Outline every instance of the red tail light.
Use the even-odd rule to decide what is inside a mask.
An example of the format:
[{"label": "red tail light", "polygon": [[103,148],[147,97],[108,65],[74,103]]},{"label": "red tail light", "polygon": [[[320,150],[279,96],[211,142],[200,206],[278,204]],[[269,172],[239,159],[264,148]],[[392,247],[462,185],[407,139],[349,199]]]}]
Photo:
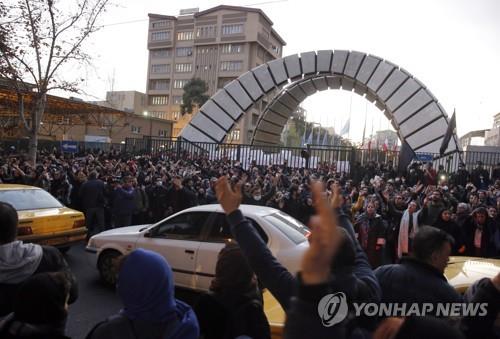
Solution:
[{"label": "red tail light", "polygon": [[33,234],[32,228],[28,226],[24,226],[22,227],[18,227],[18,236],[22,236],[29,235]]},{"label": "red tail light", "polygon": [[83,219],[78,219],[80,220],[75,220],[73,226],[74,229],[78,228],[85,227],[85,220]]},{"label": "red tail light", "polygon": [[306,231],[306,233],[304,235],[308,240],[311,234],[311,232],[309,231]]}]

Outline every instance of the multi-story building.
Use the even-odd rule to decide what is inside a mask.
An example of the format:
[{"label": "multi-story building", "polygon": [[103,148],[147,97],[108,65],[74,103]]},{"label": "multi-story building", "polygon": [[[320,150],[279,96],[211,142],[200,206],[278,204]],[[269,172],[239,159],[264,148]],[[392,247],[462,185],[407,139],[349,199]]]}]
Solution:
[{"label": "multi-story building", "polygon": [[[146,110],[147,112],[147,99],[146,94],[136,91],[107,91],[106,94],[106,101],[93,101],[92,103],[103,106],[109,107],[120,110],[141,115],[143,115]],[[166,119],[166,114],[165,117],[155,117]]]},{"label": "multi-story building", "polygon": [[[174,122],[173,136],[178,136],[183,127],[188,123],[196,112],[181,116],[180,111],[184,86],[191,78],[199,78],[205,81],[208,87],[207,95],[212,95],[226,84],[245,72],[261,64],[282,56],[282,48],[286,43],[272,27],[273,23],[261,9],[221,5],[201,12],[196,9],[184,10],[177,16],[149,14],[148,46],[149,56],[147,78],[147,110],[151,115],[165,118]],[[227,141],[237,143],[246,143],[250,141],[262,107],[253,107],[251,114],[246,114],[228,136]]]},{"label": "multi-story building", "polygon": [[500,146],[500,113],[499,113],[494,116],[494,120],[493,127],[485,132],[485,145],[488,146]]}]

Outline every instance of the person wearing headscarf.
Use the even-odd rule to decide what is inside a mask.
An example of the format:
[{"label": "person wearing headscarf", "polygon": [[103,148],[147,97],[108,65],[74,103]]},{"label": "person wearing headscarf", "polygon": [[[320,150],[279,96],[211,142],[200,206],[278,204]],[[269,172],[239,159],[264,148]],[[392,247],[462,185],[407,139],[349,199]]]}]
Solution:
[{"label": "person wearing headscarf", "polygon": [[412,242],[415,235],[419,228],[419,214],[421,210],[417,211],[418,207],[417,203],[415,201],[411,201],[408,206],[408,207],[404,212],[400,222],[398,237],[397,253],[398,259],[409,254],[411,250],[412,246]]},{"label": "person wearing headscarf", "polygon": [[65,329],[67,317],[67,305],[69,297],[70,285],[70,281],[65,273],[61,272],[55,273],[43,273],[37,274],[27,279],[19,288],[15,298],[13,312],[4,318],[0,323],[0,338],[5,339],[23,338],[28,339],[67,339],[70,337],[65,336]]},{"label": "person wearing headscarf", "polygon": [[354,225],[354,230],[357,238],[361,246],[366,253],[372,269],[384,264],[384,259],[387,231],[387,223],[380,215],[376,213],[376,205],[374,201],[370,201],[366,207],[366,212],[360,215],[357,219]]},{"label": "person wearing headscarf", "polygon": [[175,299],[174,292],[174,283],[172,269],[165,259],[157,253],[138,248],[123,258],[120,263],[117,285],[117,292],[123,304],[123,308],[119,313],[96,325],[85,338],[90,339],[154,339],[158,338],[181,339],[194,339],[199,337],[199,330],[197,318],[191,307],[179,300]]},{"label": "person wearing headscarf", "polygon": [[466,255],[482,257],[490,257],[494,256],[496,251],[495,249],[494,238],[495,224],[488,215],[487,209],[483,207],[479,207],[472,212],[472,214],[464,224],[463,229],[466,248]]},{"label": "person wearing headscarf", "polygon": [[261,292],[258,287],[256,277],[238,246],[234,243],[229,243],[220,251],[215,271],[215,276],[210,287],[210,292],[202,296],[195,308],[200,326],[200,332],[204,339],[230,339],[242,336],[246,336],[257,339],[258,338],[271,338],[269,324],[263,309],[263,301]]},{"label": "person wearing headscarf", "polygon": [[451,219],[451,211],[447,209],[440,210],[440,212],[437,220],[434,226],[446,232],[454,238],[455,242],[452,248],[452,255],[464,254],[465,250],[465,246],[463,238],[464,238],[461,229],[456,222]]}]

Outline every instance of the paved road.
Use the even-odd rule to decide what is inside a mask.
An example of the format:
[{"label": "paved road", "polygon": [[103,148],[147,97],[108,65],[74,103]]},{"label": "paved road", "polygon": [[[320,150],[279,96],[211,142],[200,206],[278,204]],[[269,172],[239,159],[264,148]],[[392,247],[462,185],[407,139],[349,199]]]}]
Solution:
[{"label": "paved road", "polygon": [[74,304],[70,305],[67,327],[67,334],[74,339],[83,339],[89,331],[95,324],[120,310],[121,304],[114,290],[103,286],[99,281],[98,271],[87,261],[83,243],[71,248],[66,255],[66,259],[77,279],[79,284],[79,298]]},{"label": "paved road", "polygon": [[[119,311],[121,307],[120,300],[113,289],[105,287],[100,283],[98,273],[95,267],[92,267],[86,258],[86,254],[84,250],[84,244],[73,246],[66,255],[66,259],[77,279],[79,284],[79,298],[74,304],[70,305],[67,327],[67,334],[74,339],[83,339],[94,325]],[[195,302],[197,295],[184,290],[176,290],[176,297],[190,304]]]}]

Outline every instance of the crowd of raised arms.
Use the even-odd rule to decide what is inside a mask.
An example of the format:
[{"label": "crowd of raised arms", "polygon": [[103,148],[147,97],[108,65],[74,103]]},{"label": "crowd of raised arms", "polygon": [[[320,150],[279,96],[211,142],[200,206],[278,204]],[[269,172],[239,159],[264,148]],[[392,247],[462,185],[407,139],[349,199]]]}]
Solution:
[{"label": "crowd of raised arms", "polygon": [[[19,154],[4,155],[0,161],[0,183],[32,185],[45,189],[63,204],[84,212],[90,236],[110,228],[139,224],[154,223],[174,213],[196,205],[220,203],[226,213],[236,245],[227,245],[220,253],[210,293],[202,297],[194,309],[174,298],[172,270],[163,257],[146,250],[136,250],[120,260],[117,291],[123,303],[122,312],[97,324],[86,338],[233,338],[237,337],[270,338],[270,328],[263,311],[261,288],[267,288],[287,313],[284,338],[479,338],[489,338],[499,334],[495,322],[500,306],[500,274],[493,278],[479,280],[462,296],[445,281],[444,269],[450,255],[494,258],[500,255],[500,164],[487,171],[479,161],[470,172],[462,165],[452,173],[428,163],[415,162],[403,171],[396,170],[391,163],[351,164],[349,173],[338,172],[334,163],[320,163],[317,168],[290,168],[286,162],[262,167],[253,163],[244,169],[239,162],[226,159],[210,160],[205,156],[188,153],[166,153],[156,156],[134,156],[121,153],[96,151],[67,157],[56,152],[39,154],[37,165],[32,166]],[[76,281],[60,253],[49,248],[16,241],[17,216],[9,204],[0,203],[0,317],[5,316],[0,325],[0,338],[63,338],[68,304],[78,297]],[[309,248],[303,258],[301,270],[296,276],[281,265],[239,210],[240,203],[280,209],[310,227]],[[453,319],[436,316],[392,318],[355,317],[352,303],[388,302],[411,303],[479,303],[488,302],[487,316]],[[318,304],[323,296],[342,291],[347,299],[349,316],[335,326],[325,326],[318,314]],[[18,258],[36,257],[24,263],[30,268],[6,268],[1,261],[18,250]],[[44,317],[25,306],[27,299],[45,309]],[[33,291],[47,291],[42,298]],[[3,273],[10,269],[9,277]]]}]

